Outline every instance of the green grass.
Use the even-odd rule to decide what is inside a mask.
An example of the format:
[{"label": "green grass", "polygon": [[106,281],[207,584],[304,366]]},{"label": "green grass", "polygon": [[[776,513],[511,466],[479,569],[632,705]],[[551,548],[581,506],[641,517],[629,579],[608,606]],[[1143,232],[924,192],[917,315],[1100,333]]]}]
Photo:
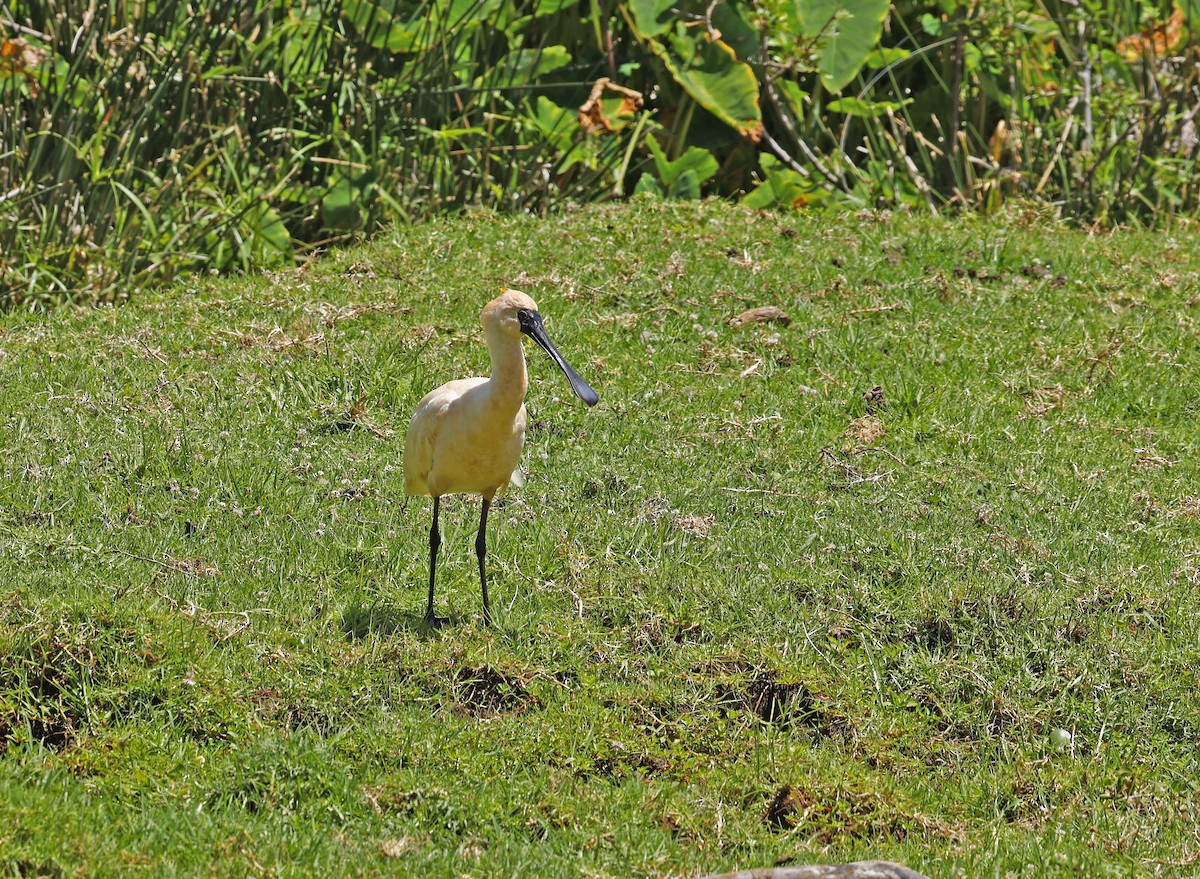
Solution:
[{"label": "green grass", "polygon": [[[1082,235],[1024,216],[950,223],[895,215],[758,214],[722,205],[638,203],[539,220],[476,215],[430,223],[277,275],[193,281],[117,308],[4,317],[0,325],[0,820],[0,876],[688,876],[715,870],[872,857],[900,860],[932,877],[1189,876],[1200,862],[1197,661],[1200,648],[1200,238],[1185,233]],[[602,396],[588,411],[534,346],[525,481],[493,510],[490,558],[497,631],[483,627],[472,550],[477,501],[447,500],[438,599],[454,625],[433,635],[422,629],[429,501],[403,498],[401,450],[408,414],[429,387],[487,369],[477,310],[504,284],[534,295],[560,348]],[[729,319],[754,305],[779,305],[792,322],[731,327]]]}]

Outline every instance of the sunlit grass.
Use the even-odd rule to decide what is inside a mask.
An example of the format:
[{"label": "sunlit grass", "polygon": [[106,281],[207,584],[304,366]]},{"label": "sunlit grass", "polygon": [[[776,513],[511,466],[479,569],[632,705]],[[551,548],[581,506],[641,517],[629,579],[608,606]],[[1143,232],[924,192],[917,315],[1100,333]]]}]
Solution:
[{"label": "sunlit grass", "polygon": [[[329,254],[302,271],[190,283],[116,309],[4,318],[0,328],[0,827],[0,868],[13,875],[391,875],[686,876],[716,870],[870,857],[899,860],[932,876],[1184,875],[1200,851],[1195,829],[1200,491],[1196,461],[1200,396],[1200,240],[1162,235],[1088,236],[1020,219],[953,224],[902,217],[757,214],[716,205],[637,205],[536,220],[480,215],[416,226],[365,248]],[[487,369],[477,311],[503,285],[533,294],[558,345],[602,397],[589,411],[533,347],[525,485],[496,505],[490,530],[495,632],[483,627],[472,549],[477,500],[447,499],[438,601],[454,625],[434,636],[422,629],[429,501],[404,499],[400,456],[408,414],[429,387]],[[729,324],[747,308],[778,306],[791,322]]]}]

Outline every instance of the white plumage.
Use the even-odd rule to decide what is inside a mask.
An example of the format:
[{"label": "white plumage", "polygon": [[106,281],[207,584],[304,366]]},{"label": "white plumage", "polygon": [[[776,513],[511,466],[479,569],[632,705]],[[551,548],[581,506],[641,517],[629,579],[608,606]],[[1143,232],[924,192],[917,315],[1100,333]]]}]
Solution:
[{"label": "white plumage", "polygon": [[491,622],[485,563],[487,514],[492,498],[511,481],[520,484],[519,465],[526,423],[524,400],[528,385],[521,335],[530,335],[562,369],[575,393],[590,407],[599,400],[596,394],[559,353],[547,335],[535,302],[520,291],[508,290],[485,306],[480,317],[492,365],[490,376],[450,381],[427,394],[418,405],[407,432],[404,459],[406,493],[433,497],[433,519],[430,531],[430,577],[426,621],[433,627],[446,622],[433,613],[437,550],[440,543],[438,524],[440,498],[447,494],[479,494],[483,500],[476,545],[485,621]]}]

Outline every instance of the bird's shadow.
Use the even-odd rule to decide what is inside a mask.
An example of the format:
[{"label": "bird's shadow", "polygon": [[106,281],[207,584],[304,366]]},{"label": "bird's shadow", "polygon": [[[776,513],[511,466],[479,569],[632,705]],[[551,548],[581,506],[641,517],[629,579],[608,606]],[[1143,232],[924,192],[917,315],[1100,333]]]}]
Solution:
[{"label": "bird's shadow", "polygon": [[426,637],[436,636],[440,630],[429,625],[422,614],[400,610],[394,607],[378,604],[365,605],[360,603],[356,603],[346,608],[341,618],[341,629],[348,640],[360,640],[370,635],[389,636],[402,631],[414,632]]}]

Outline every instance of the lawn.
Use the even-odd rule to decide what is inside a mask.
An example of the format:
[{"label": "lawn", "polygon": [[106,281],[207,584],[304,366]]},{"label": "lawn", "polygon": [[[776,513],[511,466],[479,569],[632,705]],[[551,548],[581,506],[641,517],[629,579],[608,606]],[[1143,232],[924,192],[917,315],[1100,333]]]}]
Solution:
[{"label": "lawn", "polygon": [[[717,870],[873,858],[897,860],[932,877],[1193,876],[1200,872],[1200,468],[1200,236],[1183,232],[1083,234],[1018,209],[999,219],[756,213],[724,204],[638,202],[535,219],[476,214],[399,229],[369,244],[260,277],[193,278],[117,307],[0,317],[0,876],[174,876],[687,877]],[[423,628],[430,501],[404,497],[401,458],[408,415],[429,388],[487,370],[478,309],[506,285],[537,299],[552,338],[602,399],[588,410],[541,351],[531,344],[525,482],[495,504],[488,529],[494,630],[483,626],[473,550],[478,499],[443,501],[438,607],[453,623],[436,633]],[[777,320],[735,319],[761,305],[783,310]]]}]

